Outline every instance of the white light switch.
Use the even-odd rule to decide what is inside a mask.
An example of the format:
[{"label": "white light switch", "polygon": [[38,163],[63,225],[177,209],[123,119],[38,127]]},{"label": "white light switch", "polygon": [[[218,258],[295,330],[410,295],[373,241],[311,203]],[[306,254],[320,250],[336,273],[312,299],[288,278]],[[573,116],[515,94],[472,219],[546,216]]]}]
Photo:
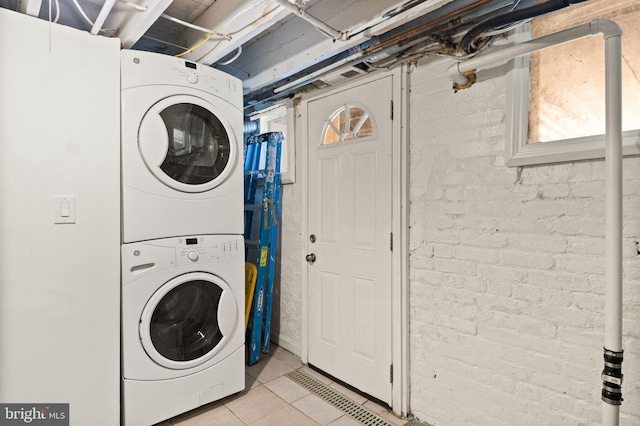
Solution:
[{"label": "white light switch", "polygon": [[54,196],[54,210],[53,215],[55,225],[56,224],[75,223],[76,221],[75,196]]},{"label": "white light switch", "polygon": [[70,206],[68,201],[64,201],[60,203],[60,216],[64,218],[68,218],[70,215]]}]

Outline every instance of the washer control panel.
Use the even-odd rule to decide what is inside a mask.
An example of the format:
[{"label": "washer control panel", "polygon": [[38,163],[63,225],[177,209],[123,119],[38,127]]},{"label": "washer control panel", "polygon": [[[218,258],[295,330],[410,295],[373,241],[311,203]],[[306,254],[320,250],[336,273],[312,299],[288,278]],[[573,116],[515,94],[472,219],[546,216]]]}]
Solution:
[{"label": "washer control panel", "polygon": [[199,254],[195,251],[189,251],[187,255],[187,258],[192,261],[195,262],[197,262],[199,258]]},{"label": "washer control panel", "polygon": [[[124,244],[121,248],[122,260],[122,286],[126,285],[144,276],[180,266],[194,266],[193,270],[210,268],[211,264],[220,263],[239,267],[244,265],[244,238],[240,235],[204,235],[200,236],[176,237]],[[202,266],[194,267],[201,264]]]},{"label": "washer control panel", "polygon": [[177,238],[177,265],[193,264],[201,262],[232,261],[244,258],[244,242],[241,236],[206,236],[193,237]]}]

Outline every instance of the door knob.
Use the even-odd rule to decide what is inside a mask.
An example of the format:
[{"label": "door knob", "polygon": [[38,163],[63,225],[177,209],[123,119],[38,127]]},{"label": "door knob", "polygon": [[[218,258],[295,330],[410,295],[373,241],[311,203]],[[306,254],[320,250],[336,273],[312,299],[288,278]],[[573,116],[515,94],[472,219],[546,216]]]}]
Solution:
[{"label": "door knob", "polygon": [[311,264],[313,264],[316,260],[316,255],[313,253],[306,255],[306,261]]}]

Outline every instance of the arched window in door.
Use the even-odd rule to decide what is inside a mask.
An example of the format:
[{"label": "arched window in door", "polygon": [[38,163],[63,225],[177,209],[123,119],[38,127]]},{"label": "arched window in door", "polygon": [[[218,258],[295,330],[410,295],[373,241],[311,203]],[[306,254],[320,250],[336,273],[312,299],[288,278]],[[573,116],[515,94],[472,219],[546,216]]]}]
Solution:
[{"label": "arched window in door", "polygon": [[325,122],[322,138],[322,144],[326,145],[366,138],[375,134],[374,124],[370,113],[361,107],[353,105],[345,105],[334,112]]}]

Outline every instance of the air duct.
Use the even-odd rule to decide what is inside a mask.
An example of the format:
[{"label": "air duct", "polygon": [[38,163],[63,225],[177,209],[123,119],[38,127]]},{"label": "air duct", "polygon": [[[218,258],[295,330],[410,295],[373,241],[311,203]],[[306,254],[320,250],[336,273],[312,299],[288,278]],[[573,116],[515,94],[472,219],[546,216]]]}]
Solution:
[{"label": "air duct", "polygon": [[243,130],[245,136],[249,136],[255,134],[259,131],[259,120],[247,120],[249,121],[244,121]]}]

